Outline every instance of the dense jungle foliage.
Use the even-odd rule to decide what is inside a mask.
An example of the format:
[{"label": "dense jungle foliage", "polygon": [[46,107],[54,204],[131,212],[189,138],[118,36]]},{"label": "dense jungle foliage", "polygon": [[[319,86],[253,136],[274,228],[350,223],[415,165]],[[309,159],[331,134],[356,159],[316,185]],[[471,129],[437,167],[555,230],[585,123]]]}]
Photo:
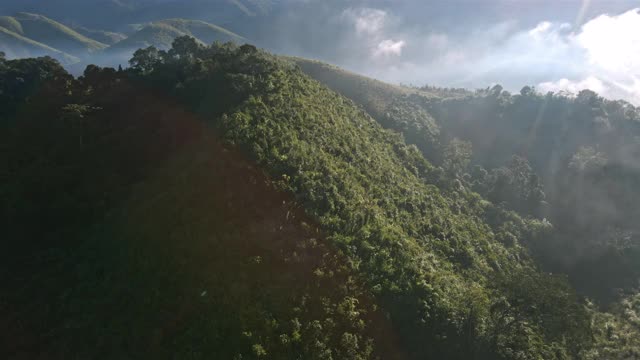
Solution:
[{"label": "dense jungle foliage", "polygon": [[[640,264],[637,219],[638,179],[637,174],[640,145],[640,117],[637,108],[627,102],[606,100],[589,90],[576,94],[541,94],[526,85],[519,94],[512,95],[499,86],[475,91],[429,87],[416,88],[396,87],[363,77],[320,62],[293,58],[304,72],[353,100],[378,117],[384,127],[399,132],[408,143],[416,145],[426,157],[456,180],[455,184],[476,192],[502,209],[517,211],[523,218],[538,219],[551,226],[546,234],[525,244],[545,271],[568,274],[572,284],[584,296],[594,300],[597,306],[635,318],[626,310],[637,296]],[[623,344],[634,343],[636,334]]]},{"label": "dense jungle foliage", "polygon": [[[280,359],[631,359],[640,357],[640,301],[631,295],[602,310],[560,271],[549,271],[557,259],[544,255],[563,244],[565,233],[552,214],[544,173],[536,176],[540,165],[519,153],[498,168],[482,161],[482,148],[456,129],[473,120],[453,113],[494,99],[495,90],[472,95],[456,90],[407,89],[335,75],[345,86],[337,93],[302,72],[309,70],[292,59],[275,57],[250,45],[216,44],[205,46],[190,37],[181,37],[166,52],[152,47],[136,51],[126,71],[90,66],[75,80],[52,59],[0,60],[0,93],[2,225],[7,234],[2,262],[3,285],[0,315],[7,320],[0,329],[10,358],[85,357]],[[574,162],[590,169],[599,153],[586,149]],[[630,262],[634,259],[623,249],[618,254]]]},{"label": "dense jungle foliage", "polygon": [[640,194],[640,161],[640,111],[627,102],[606,100],[588,89],[574,96],[567,94],[540,94],[530,87],[524,87],[519,94],[511,95],[499,86],[473,92],[456,89],[442,89],[427,87],[416,89],[395,88],[313,61],[295,59],[304,71],[357,102],[382,119],[381,124],[402,134],[408,143],[415,144],[434,163],[439,165],[464,185],[503,209],[514,210],[523,216],[548,220],[555,230],[530,246],[550,271],[570,273],[574,283],[582,292],[605,303],[614,300],[624,293],[634,293],[638,283],[640,233],[635,220],[640,217],[637,206]]}]

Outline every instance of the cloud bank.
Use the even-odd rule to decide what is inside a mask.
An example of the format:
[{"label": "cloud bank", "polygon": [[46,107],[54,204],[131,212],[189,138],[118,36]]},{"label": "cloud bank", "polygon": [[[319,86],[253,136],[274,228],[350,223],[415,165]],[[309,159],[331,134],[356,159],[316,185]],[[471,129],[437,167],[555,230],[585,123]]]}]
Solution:
[{"label": "cloud bank", "polygon": [[539,84],[539,89],[547,91],[557,91],[562,90],[574,93],[582,89],[588,88],[597,92],[606,97],[615,98],[620,97],[640,106],[640,9],[634,9],[616,16],[601,15],[585,23],[578,32],[569,34],[566,39],[567,45],[584,51],[584,56],[575,60],[584,68],[581,75],[572,79],[564,78]]}]

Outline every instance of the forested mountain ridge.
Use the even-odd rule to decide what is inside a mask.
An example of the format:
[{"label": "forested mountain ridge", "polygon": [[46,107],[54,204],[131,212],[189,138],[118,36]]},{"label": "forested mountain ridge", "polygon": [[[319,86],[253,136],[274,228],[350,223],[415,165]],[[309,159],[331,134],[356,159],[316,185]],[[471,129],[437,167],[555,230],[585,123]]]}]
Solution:
[{"label": "forested mountain ridge", "polygon": [[[400,135],[385,129],[364,109],[302,73],[297,66],[250,46],[218,45],[204,46],[192,38],[179,38],[168,51],[149,48],[136,52],[127,71],[89,67],[82,78],[73,81],[52,59],[1,61],[0,66],[6,144],[3,195],[9,197],[1,209],[18,255],[4,265],[26,283],[2,309],[14,320],[39,307],[39,287],[46,282],[56,301],[43,316],[51,320],[22,333],[37,334],[19,348],[25,351],[40,344],[67,356],[91,354],[93,347],[77,346],[70,334],[84,334],[82,344],[95,344],[114,351],[109,357],[144,355],[136,344],[164,355],[217,356],[252,358],[334,358],[565,359],[633,358],[638,356],[634,325],[583,303],[563,277],[538,270],[526,246],[544,239],[553,230],[546,221],[523,217],[476,194],[459,171],[465,166],[465,145],[454,143],[430,162],[422,155],[430,148],[408,145]],[[291,232],[275,243],[268,232],[282,230],[291,217],[308,220],[291,224]],[[80,305],[79,317],[67,316],[84,299],[93,299],[93,283],[106,301]],[[184,330],[152,336],[146,332],[168,322]],[[187,314],[198,314],[199,322],[185,314],[170,322],[165,316],[186,303]],[[94,265],[86,264],[84,253],[111,254]],[[37,267],[22,267],[21,260],[38,250]],[[637,302],[629,300],[619,312],[637,314]],[[222,194],[236,182],[244,185],[229,198]],[[298,246],[309,246],[316,255],[301,258]],[[307,276],[328,281],[311,290]],[[288,296],[297,279],[303,279],[299,295]],[[411,124],[432,117],[424,108]],[[60,291],[76,278],[81,279],[71,292]],[[141,96],[151,89],[170,99]],[[263,168],[270,178],[248,170],[245,166]],[[252,161],[223,154],[239,150]],[[47,224],[43,231],[27,225],[35,220]],[[387,125],[403,117],[401,111],[388,116]],[[300,259],[303,271],[291,266],[290,259]],[[122,312],[116,317],[105,316],[114,306]],[[106,323],[104,328],[93,327],[95,316]],[[70,319],[66,325],[50,327],[58,319]],[[318,239],[300,242],[316,230]],[[317,257],[330,261],[322,266],[314,265]],[[122,299],[129,290],[135,294],[130,302]],[[243,194],[268,194],[268,201],[256,195],[244,198]],[[193,307],[198,294],[206,304]],[[278,208],[281,199],[295,207]],[[229,253],[232,258],[210,270]],[[264,245],[266,254],[249,250]],[[121,332],[133,320],[133,332]],[[243,247],[241,239],[249,237],[251,246]],[[268,224],[247,230],[241,225]],[[41,313],[35,312],[31,322],[36,325]],[[150,311],[134,315],[150,303]],[[212,131],[214,140],[200,138]],[[122,286],[122,292],[112,292],[112,286]],[[50,270],[64,263],[58,273]],[[26,81],[14,81],[26,73]],[[260,286],[244,288],[253,281]]]},{"label": "forested mountain ridge", "polygon": [[[570,275],[571,282],[585,295],[605,306],[638,295],[640,235],[637,227],[640,178],[637,173],[640,150],[640,122],[639,109],[624,101],[605,100],[588,89],[577,94],[541,94],[526,85],[519,94],[511,95],[498,86],[474,92],[458,89],[381,87],[373,80],[355,76],[333,66],[303,59],[293,59],[306,73],[360,104],[377,117],[383,126],[402,133],[407,142],[414,144],[432,161],[459,181],[459,185],[471,189],[502,208],[515,210],[523,215],[550,221],[554,228],[548,234],[527,245],[544,269]],[[454,154],[457,161],[446,160]]]},{"label": "forested mountain ridge", "polygon": [[[0,353],[6,359],[65,358],[69,357],[202,358],[288,358],[292,357],[361,359],[371,357],[375,338],[375,355],[393,359],[397,351],[388,324],[347,266],[343,256],[328,245],[313,220],[308,218],[290,195],[278,190],[264,173],[230,145],[224,145],[203,121],[171,99],[144,88],[124,72],[89,67],[82,78],[74,80],[51,59],[0,61],[2,138],[1,222],[6,234],[0,272],[3,280],[0,313],[2,317]],[[16,76],[24,76],[24,82],[15,82]]]}]

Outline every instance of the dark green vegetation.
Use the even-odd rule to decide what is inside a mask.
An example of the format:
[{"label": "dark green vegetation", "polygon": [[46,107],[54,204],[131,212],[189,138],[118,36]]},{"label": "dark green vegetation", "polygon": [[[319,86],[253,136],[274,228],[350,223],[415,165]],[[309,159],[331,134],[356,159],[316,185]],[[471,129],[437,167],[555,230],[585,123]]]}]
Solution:
[{"label": "dark green vegetation", "polygon": [[[587,90],[580,92],[576,98],[549,94],[538,94],[526,87],[517,95],[509,95],[494,88],[467,99],[453,100],[434,105],[434,116],[441,119],[446,132],[471,141],[474,148],[473,163],[491,170],[474,169],[472,175],[473,187],[493,201],[525,213],[549,219],[556,228],[554,235],[535,245],[536,253],[552,270],[570,273],[578,289],[601,300],[613,298],[617,289],[634,290],[640,275],[640,206],[640,111],[624,101],[608,101]],[[514,165],[511,155],[520,157],[521,165]]]},{"label": "dark green vegetation", "polygon": [[[589,91],[583,91],[575,97],[559,94],[540,94],[525,86],[519,94],[511,95],[498,86],[475,93],[459,89],[419,88],[414,89],[394,87],[349,73],[332,66],[302,59],[294,59],[305,72],[360,104],[369,112],[377,114],[383,126],[402,133],[407,142],[416,145],[430,161],[440,166],[446,175],[444,179],[456,179],[453,184],[480,193],[484,198],[506,210],[514,210],[526,217],[542,219],[550,225],[549,231],[535,240],[524,242],[545,270],[568,274],[572,283],[582,294],[598,301],[601,306],[614,308],[614,312],[629,314],[618,303],[634,303],[628,297],[638,292],[640,261],[640,234],[636,219],[640,218],[637,205],[640,199],[640,162],[640,114],[637,108],[623,101],[608,101]],[[611,325],[611,335],[616,327]]]},{"label": "dark green vegetation", "polygon": [[623,290],[634,293],[640,277],[640,231],[636,219],[640,218],[640,124],[640,111],[627,102],[606,100],[591,91],[583,91],[574,98],[559,94],[539,94],[529,87],[523,88],[520,94],[511,95],[498,86],[473,93],[460,90],[426,88],[416,89],[392,88],[317,62],[295,59],[304,71],[357,102],[380,120],[382,125],[402,133],[407,142],[418,146],[429,159],[469,188],[493,203],[526,216],[548,220],[555,229],[549,235],[529,245],[548,270],[570,274],[573,282],[584,294],[605,302],[612,300]]},{"label": "dark green vegetation", "polygon": [[[333,74],[346,98],[303,73],[290,59],[279,59],[249,45],[202,45],[193,38],[181,37],[166,52],[152,47],[136,52],[127,71],[89,67],[80,79],[72,79],[51,59],[0,61],[1,172],[2,226],[8,235],[2,265],[3,283],[0,315],[5,321],[0,331],[11,335],[2,346],[17,358],[60,357],[154,358],[455,359],[568,359],[639,358],[638,298],[628,297],[605,313],[576,294],[565,276],[540,271],[535,260],[557,234],[556,226],[534,216],[539,209],[541,181],[532,175],[535,168],[518,158],[490,172],[482,183],[467,173],[474,149],[463,140],[451,140],[452,128],[443,127],[446,106],[457,100],[487,99],[457,90],[403,89],[362,78]],[[494,188],[507,180],[504,191],[484,191],[481,186]]]},{"label": "dark green vegetation", "polygon": [[[97,358],[277,358],[368,358],[374,348],[387,359],[393,356],[393,333],[338,252],[331,249],[319,230],[290,195],[277,190],[269,179],[233,147],[223,145],[201,120],[170,99],[153,94],[132,82],[129,75],[108,69],[88,68],[84,77],[75,81],[51,59],[0,61],[2,94],[13,94],[12,98],[2,97],[2,141],[1,224],[4,230],[1,267],[0,352],[5,359]],[[15,82],[16,77],[27,75],[24,82]]]}]

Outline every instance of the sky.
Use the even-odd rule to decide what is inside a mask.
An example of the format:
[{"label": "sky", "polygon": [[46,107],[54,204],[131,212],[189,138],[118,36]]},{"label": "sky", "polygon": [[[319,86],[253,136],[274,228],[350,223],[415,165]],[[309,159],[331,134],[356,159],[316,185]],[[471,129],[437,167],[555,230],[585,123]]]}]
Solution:
[{"label": "sky", "polygon": [[[607,98],[626,100],[640,106],[640,1],[614,0],[485,0],[419,1],[415,0],[327,1],[322,6],[313,0],[298,0],[301,6],[282,16],[271,35],[278,51],[330,61],[353,71],[391,82],[420,86],[429,85],[452,87],[479,88],[500,84],[510,91],[518,91],[525,85],[535,86],[539,92],[562,91],[573,93],[588,88]],[[302,16],[305,10],[314,15]]]},{"label": "sky", "polygon": [[[563,91],[575,93],[587,87],[608,98],[623,99],[640,106],[640,0],[54,0],[0,0],[0,13],[26,10],[43,13],[59,20],[107,30],[121,31],[126,23],[151,21],[169,17],[197,18],[218,24],[246,37],[252,43],[278,53],[319,59],[341,66],[349,70],[390,82],[419,86],[429,85],[445,87],[484,88],[498,84],[515,93],[527,84],[541,91]],[[257,16],[243,16],[240,8],[254,9]]]}]

